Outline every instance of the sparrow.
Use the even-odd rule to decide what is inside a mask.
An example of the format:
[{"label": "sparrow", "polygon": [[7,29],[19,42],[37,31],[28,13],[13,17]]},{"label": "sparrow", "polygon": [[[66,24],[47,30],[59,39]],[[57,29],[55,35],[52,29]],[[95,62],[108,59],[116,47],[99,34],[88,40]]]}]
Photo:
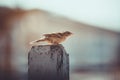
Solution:
[{"label": "sparrow", "polygon": [[61,43],[67,39],[67,37],[72,35],[74,33],[68,32],[70,31],[66,31],[61,33],[60,32],[58,33],[44,34],[43,33],[44,38],[43,39],[39,39],[31,42],[29,43],[32,44],[40,42],[45,42],[43,41],[50,43],[48,44],[56,45]]}]

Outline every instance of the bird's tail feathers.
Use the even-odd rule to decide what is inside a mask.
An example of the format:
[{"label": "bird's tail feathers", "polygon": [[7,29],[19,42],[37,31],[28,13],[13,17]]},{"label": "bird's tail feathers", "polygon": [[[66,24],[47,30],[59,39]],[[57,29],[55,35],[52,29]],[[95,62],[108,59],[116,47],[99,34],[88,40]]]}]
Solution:
[{"label": "bird's tail feathers", "polygon": [[44,39],[38,39],[40,40],[35,40],[29,43],[32,44],[39,42],[42,42],[46,40]]}]

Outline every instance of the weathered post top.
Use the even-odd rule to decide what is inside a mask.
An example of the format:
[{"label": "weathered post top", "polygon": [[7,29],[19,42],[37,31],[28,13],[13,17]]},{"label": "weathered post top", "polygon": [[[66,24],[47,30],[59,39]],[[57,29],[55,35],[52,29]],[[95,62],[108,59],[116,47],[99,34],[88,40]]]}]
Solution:
[{"label": "weathered post top", "polygon": [[61,44],[57,44],[59,45],[43,45],[33,46],[30,51],[28,55],[28,72],[29,80],[69,80],[69,57],[64,48]]}]

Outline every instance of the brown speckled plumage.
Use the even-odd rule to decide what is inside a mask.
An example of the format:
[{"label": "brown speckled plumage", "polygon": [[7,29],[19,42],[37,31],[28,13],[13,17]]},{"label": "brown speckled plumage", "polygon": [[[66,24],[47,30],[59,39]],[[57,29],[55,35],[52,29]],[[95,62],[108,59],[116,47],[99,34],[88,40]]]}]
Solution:
[{"label": "brown speckled plumage", "polygon": [[46,34],[42,35],[46,37],[44,39],[40,39],[33,42],[31,43],[37,43],[38,42],[45,41],[51,44],[58,44],[64,41],[65,39],[66,41],[66,38],[72,34],[71,32],[67,31],[66,31],[62,33],[56,33]]}]

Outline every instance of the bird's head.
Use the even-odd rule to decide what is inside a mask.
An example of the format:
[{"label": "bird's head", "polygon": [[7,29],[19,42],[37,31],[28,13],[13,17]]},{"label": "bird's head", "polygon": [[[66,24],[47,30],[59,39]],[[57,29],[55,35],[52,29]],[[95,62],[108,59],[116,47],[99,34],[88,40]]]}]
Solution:
[{"label": "bird's head", "polygon": [[74,33],[72,33],[69,31],[65,31],[64,34],[65,36],[69,36],[73,34]]}]

